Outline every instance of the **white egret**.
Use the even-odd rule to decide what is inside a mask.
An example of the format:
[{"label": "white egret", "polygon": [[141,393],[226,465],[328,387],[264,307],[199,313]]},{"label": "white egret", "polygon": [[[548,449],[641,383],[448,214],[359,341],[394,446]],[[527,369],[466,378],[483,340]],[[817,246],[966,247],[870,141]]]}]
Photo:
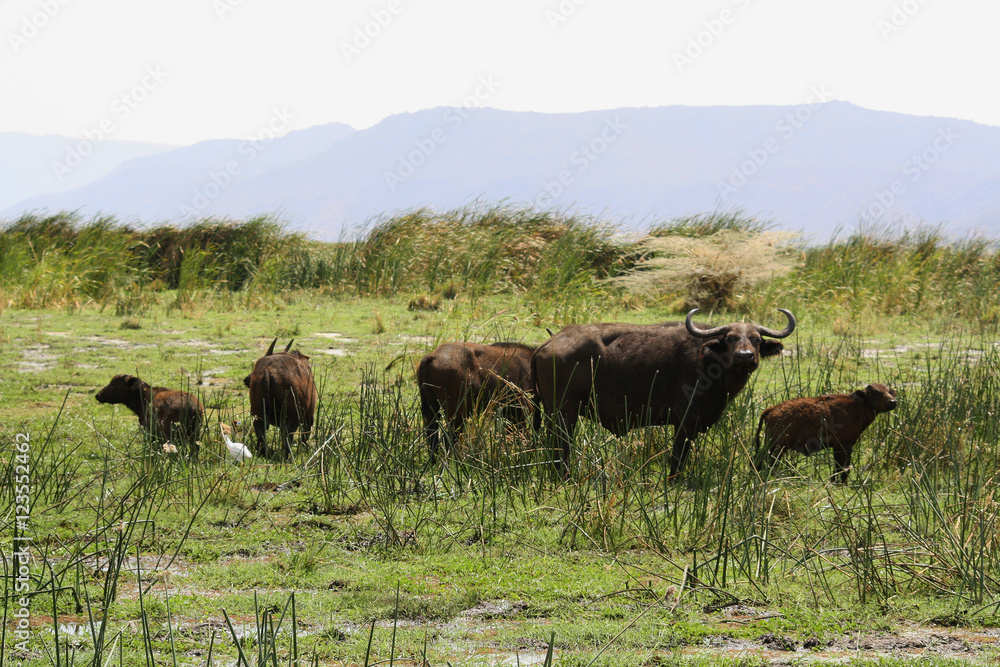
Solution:
[{"label": "white egret", "polygon": [[229,427],[225,424],[220,424],[220,426],[227,450],[236,464],[246,459],[252,458],[252,454],[249,450],[243,443],[233,442],[229,436]]}]

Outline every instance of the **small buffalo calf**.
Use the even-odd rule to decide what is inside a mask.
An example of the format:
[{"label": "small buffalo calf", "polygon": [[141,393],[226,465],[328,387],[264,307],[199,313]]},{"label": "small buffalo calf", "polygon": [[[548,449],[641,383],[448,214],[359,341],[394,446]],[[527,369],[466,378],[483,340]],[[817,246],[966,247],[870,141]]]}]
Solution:
[{"label": "small buffalo calf", "polygon": [[168,441],[173,440],[187,443],[191,456],[197,456],[198,450],[196,439],[200,431],[204,413],[203,406],[195,396],[187,392],[152,386],[135,376],[120,374],[113,377],[107,386],[96,393],[96,401],[107,404],[123,404],[137,415],[141,426],[156,437]]},{"label": "small buffalo calf", "polygon": [[833,449],[835,471],[830,481],[847,482],[853,447],[862,433],[874,420],[878,413],[891,411],[897,407],[896,392],[885,385],[876,383],[849,394],[836,394],[788,400],[765,410],[759,420],[756,436],[756,447],[759,456],[764,454],[760,444],[761,425],[764,426],[768,457],[773,464],[787,451],[792,450],[808,455],[829,447]]},{"label": "small buffalo calf", "polygon": [[425,435],[430,452],[430,461],[434,462],[438,452],[440,440],[439,430],[445,430],[452,441],[457,438],[467,418],[485,409],[487,405],[494,402],[503,407],[504,415],[513,422],[527,424],[529,412],[525,408],[525,399],[532,390],[530,359],[535,348],[524,344],[503,342],[490,344],[452,342],[443,344],[422,358],[417,368],[417,377]]}]

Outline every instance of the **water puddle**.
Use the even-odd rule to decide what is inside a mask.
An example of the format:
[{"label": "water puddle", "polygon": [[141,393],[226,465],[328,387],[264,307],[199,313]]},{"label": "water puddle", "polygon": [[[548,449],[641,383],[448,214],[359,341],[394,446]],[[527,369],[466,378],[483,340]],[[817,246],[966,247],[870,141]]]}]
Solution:
[{"label": "water puddle", "polygon": [[321,338],[336,339],[340,343],[349,344],[358,343],[357,339],[346,337],[339,333],[327,332],[319,332],[312,334],[312,336]]},{"label": "water puddle", "polygon": [[22,360],[18,362],[18,370],[23,373],[30,372],[36,372],[54,369],[59,356],[49,353],[51,346],[44,344],[33,344],[25,347],[22,352]]}]

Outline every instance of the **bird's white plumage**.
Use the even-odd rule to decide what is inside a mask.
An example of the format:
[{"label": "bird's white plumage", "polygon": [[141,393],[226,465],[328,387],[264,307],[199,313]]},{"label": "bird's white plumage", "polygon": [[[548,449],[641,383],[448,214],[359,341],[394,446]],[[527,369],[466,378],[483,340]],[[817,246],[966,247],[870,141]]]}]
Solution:
[{"label": "bird's white plumage", "polygon": [[235,463],[238,463],[246,459],[252,458],[252,454],[246,446],[242,443],[233,442],[228,435],[228,428],[221,428],[226,447]]}]

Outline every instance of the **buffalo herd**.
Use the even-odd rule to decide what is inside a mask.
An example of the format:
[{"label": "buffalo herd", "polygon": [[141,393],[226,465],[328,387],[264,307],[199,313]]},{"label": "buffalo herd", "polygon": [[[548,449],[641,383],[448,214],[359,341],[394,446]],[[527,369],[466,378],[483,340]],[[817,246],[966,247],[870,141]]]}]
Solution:
[{"label": "buffalo herd", "polygon": [[[695,309],[682,321],[651,325],[604,323],[566,326],[537,347],[511,342],[492,343],[448,342],[421,357],[416,372],[424,434],[432,464],[444,446],[456,442],[468,418],[493,406],[510,421],[540,433],[545,420],[545,441],[553,448],[553,464],[568,475],[574,431],[580,417],[589,418],[618,437],[643,426],[673,425],[673,443],[669,458],[671,478],[679,474],[697,436],[714,426],[763,360],[782,353],[781,341],[796,329],[796,319],[789,310],[779,309],[786,319],[785,328],[775,329],[752,323],[734,323],[711,327],[694,322]],[[808,454],[827,448],[832,449],[835,463],[834,482],[846,483],[854,444],[878,414],[896,408],[896,391],[880,383],[852,393],[791,399],[764,410],[757,425],[755,465],[758,470],[774,464],[787,450]],[[296,434],[306,443],[314,423],[318,394],[307,356],[287,345],[282,352],[274,353],[276,338],[245,378],[258,456],[288,458]],[[95,397],[101,403],[122,403],[138,416],[140,425],[157,439],[183,441],[192,456],[197,456],[197,440],[205,414],[202,405],[193,394],[153,386],[131,375],[117,375]],[[266,442],[267,426],[278,428],[280,446],[273,450]]]},{"label": "buffalo herd", "polygon": [[[243,379],[249,391],[250,407],[257,444],[257,453],[267,458],[275,453],[266,445],[266,428],[273,424],[280,432],[280,455],[286,459],[290,454],[293,438],[297,433],[305,443],[312,429],[318,397],[318,393],[307,357],[296,350],[291,350],[292,340],[281,353],[274,353],[275,338],[262,358],[257,360],[250,374]],[[154,387],[134,376],[118,375],[95,395],[98,402],[124,405],[137,415],[141,426],[155,438],[169,443],[173,437],[187,447],[192,458],[198,455],[198,439],[205,409],[192,393]]]}]

